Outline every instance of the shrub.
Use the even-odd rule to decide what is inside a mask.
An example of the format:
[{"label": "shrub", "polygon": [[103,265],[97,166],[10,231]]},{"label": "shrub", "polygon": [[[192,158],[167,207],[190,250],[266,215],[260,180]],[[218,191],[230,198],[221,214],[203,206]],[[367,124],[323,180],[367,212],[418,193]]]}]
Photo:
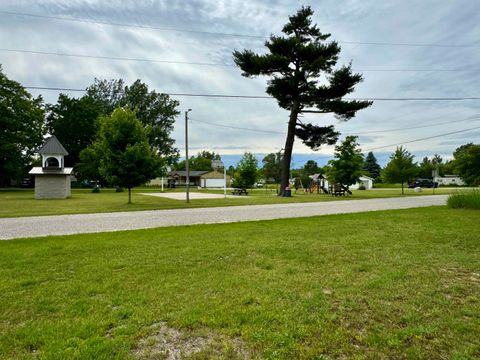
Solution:
[{"label": "shrub", "polygon": [[100,192],[100,188],[99,187],[95,187],[92,189],[92,193],[99,193]]},{"label": "shrub", "polygon": [[115,190],[116,193],[119,193],[124,191],[124,188],[122,187],[116,187]]},{"label": "shrub", "polygon": [[360,186],[359,184],[358,190],[366,190],[366,189],[365,185],[361,184]]},{"label": "shrub", "polygon": [[447,201],[448,207],[453,208],[457,208],[480,209],[480,191],[475,190],[468,192],[459,192],[455,194],[450,195]]}]

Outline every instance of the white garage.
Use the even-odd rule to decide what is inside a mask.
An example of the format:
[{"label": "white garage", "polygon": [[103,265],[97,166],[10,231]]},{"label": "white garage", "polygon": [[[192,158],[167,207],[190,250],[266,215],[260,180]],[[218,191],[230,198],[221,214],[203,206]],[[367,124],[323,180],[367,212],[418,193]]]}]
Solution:
[{"label": "white garage", "polygon": [[204,188],[223,188],[224,186],[224,179],[204,178],[203,179],[203,184],[202,184]]}]

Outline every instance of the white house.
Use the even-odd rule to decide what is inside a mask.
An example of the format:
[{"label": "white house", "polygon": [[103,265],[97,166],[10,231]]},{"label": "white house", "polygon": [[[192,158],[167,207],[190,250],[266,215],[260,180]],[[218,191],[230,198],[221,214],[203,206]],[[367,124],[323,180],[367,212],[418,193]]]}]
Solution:
[{"label": "white house", "polygon": [[354,190],[359,188],[362,184],[365,188],[365,189],[369,190],[373,188],[373,183],[374,179],[370,177],[363,175],[364,176],[360,176],[360,181],[355,184],[351,185],[349,188]]},{"label": "white house", "polygon": [[464,181],[457,175],[445,175],[442,177],[438,176],[433,179],[435,180],[433,181],[438,182],[439,185],[457,185],[461,186],[465,185]]}]

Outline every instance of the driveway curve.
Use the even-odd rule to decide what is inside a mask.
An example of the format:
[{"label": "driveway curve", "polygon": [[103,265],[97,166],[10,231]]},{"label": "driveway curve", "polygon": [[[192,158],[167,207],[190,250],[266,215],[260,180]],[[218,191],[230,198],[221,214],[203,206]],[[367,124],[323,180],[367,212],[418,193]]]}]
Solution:
[{"label": "driveway curve", "polygon": [[130,230],[172,226],[221,223],[316,216],[335,214],[410,208],[445,205],[448,195],[436,195],[413,197],[368,199],[364,200],[346,200],[323,202],[259,205],[165,210],[65,215],[6,218],[0,219],[0,240],[6,240],[20,238],[40,237],[52,235],[62,235]]}]

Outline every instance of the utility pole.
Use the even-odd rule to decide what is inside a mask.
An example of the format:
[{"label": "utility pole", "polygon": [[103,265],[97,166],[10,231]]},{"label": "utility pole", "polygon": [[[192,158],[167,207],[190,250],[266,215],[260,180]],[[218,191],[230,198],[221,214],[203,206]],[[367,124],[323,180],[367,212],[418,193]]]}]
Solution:
[{"label": "utility pole", "polygon": [[186,158],[185,162],[186,166],[186,202],[189,203],[189,168],[188,147],[188,113],[193,110],[189,109],[185,112],[185,150]]}]

